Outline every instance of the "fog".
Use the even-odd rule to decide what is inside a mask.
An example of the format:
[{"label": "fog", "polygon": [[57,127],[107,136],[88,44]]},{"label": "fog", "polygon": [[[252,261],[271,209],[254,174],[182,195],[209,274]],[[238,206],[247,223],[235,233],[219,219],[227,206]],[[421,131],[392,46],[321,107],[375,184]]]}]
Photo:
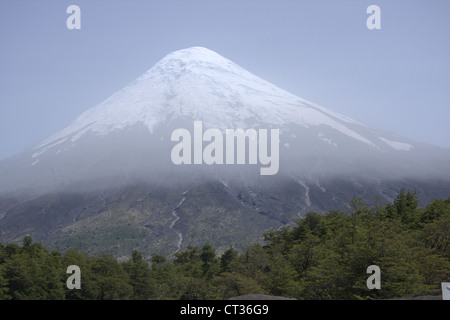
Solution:
[{"label": "fog", "polygon": [[[407,151],[401,151],[386,147],[372,146],[347,136],[327,126],[305,127],[298,125],[289,125],[279,128],[268,125],[254,128],[256,133],[261,129],[279,129],[279,169],[274,175],[261,175],[261,168],[266,168],[273,164],[264,164],[260,161],[252,161],[251,151],[255,152],[247,138],[245,158],[238,163],[239,151],[235,143],[234,164],[225,161],[221,164],[206,164],[202,161],[175,164],[172,158],[172,154],[180,140],[172,141],[171,137],[175,130],[184,129],[193,135],[195,118],[176,118],[156,126],[152,133],[144,126],[136,126],[123,130],[117,130],[105,136],[88,133],[72,143],[70,139],[52,147],[33,158],[36,150],[28,150],[16,156],[0,162],[0,194],[5,195],[18,193],[35,194],[66,191],[87,192],[108,188],[114,188],[135,183],[145,183],[150,185],[167,187],[194,184],[209,180],[219,181],[225,184],[240,184],[270,188],[272,184],[287,178],[315,184],[326,180],[344,178],[380,184],[384,181],[408,179],[428,181],[434,179],[450,181],[450,151],[414,142],[414,149]],[[230,152],[225,141],[210,154],[222,153],[224,161]],[[204,140],[200,146],[195,146],[193,140],[190,144],[192,159],[198,147],[204,150],[213,142]],[[267,156],[272,156],[271,161],[275,162],[274,146],[275,140],[267,139]],[[204,124],[203,133],[210,128]],[[322,137],[331,137],[327,141]]]}]

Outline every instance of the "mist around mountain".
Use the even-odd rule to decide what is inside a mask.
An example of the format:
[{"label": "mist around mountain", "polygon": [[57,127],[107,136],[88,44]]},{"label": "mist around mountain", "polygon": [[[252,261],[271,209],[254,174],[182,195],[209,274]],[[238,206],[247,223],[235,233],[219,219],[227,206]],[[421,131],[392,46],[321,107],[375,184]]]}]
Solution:
[{"label": "mist around mountain", "polygon": [[[70,125],[29,149],[0,163],[0,242],[18,241],[28,234],[38,241],[56,249],[81,248],[90,254],[105,252],[124,258],[132,249],[139,248],[148,256],[159,254],[173,254],[191,245],[200,246],[207,241],[222,251],[231,245],[243,250],[248,243],[260,241],[262,231],[290,225],[310,211],[347,210],[349,201],[354,198],[362,198],[371,203],[389,203],[404,189],[417,191],[422,206],[436,198],[447,198],[450,192],[450,150],[421,143],[371,127],[300,98],[252,74],[233,62],[206,48],[193,47],[171,53],[134,81],[99,104],[83,113]],[[256,131],[260,140],[262,131],[279,132],[279,142],[267,139],[266,156],[273,156],[270,164],[261,162],[261,144],[257,145],[258,155],[256,163],[251,162],[251,139],[246,139],[244,161],[240,165],[237,139],[234,148],[227,149],[226,131],[238,129]],[[190,134],[190,143],[178,155],[190,160],[180,164],[174,163],[172,155],[181,138],[174,140],[173,133],[180,129]],[[261,170],[275,164],[275,154],[277,170],[268,175],[262,175]],[[205,164],[207,149],[211,157],[222,163]],[[227,161],[230,150],[234,151],[233,164]],[[200,122],[202,127],[199,132],[194,125]]]}]

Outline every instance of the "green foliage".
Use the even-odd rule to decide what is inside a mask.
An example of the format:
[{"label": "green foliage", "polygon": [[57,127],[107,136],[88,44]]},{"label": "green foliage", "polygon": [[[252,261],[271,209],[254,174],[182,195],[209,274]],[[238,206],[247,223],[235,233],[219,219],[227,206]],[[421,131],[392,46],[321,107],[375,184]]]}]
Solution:
[{"label": "green foliage", "polygon": [[130,282],[129,276],[119,263],[110,255],[101,255],[100,257],[94,260],[91,269],[94,275],[95,282],[97,283],[98,288],[98,292],[95,298],[99,300],[128,299],[133,295],[133,288]]},{"label": "green foliage", "polygon": [[237,272],[223,272],[216,280],[216,285],[221,288],[222,292],[222,297],[226,299],[227,298],[249,294],[255,294],[264,293],[264,291],[258,283],[253,279],[249,277],[243,275]]},{"label": "green foliage", "polygon": [[220,261],[221,271],[224,272],[229,271],[229,267],[232,261],[233,261],[238,257],[239,253],[237,250],[232,247],[229,248],[229,249],[225,251],[223,255],[221,256]]},{"label": "green foliage", "polygon": [[35,300],[48,299],[55,300],[64,298],[64,290],[61,284],[63,273],[59,256],[50,254],[39,244],[31,244],[31,238],[26,237],[23,242],[23,247],[13,246],[8,246],[0,248],[3,252],[0,254],[3,258],[3,262],[0,266],[0,296],[9,299],[30,299]]},{"label": "green foliage", "polygon": [[123,265],[123,269],[128,273],[129,279],[129,283],[133,289],[133,293],[132,298],[137,300],[141,300],[150,299],[155,294],[153,293],[155,281],[152,277],[151,273],[151,269],[148,263],[143,260],[141,253],[136,250],[132,251],[132,257],[130,261],[125,262]]},{"label": "green foliage", "polygon": [[[90,256],[75,249],[69,249],[63,254],[57,251],[49,252],[40,244],[34,243],[29,236],[24,237],[21,245],[13,244],[0,245],[0,299],[137,299],[222,299],[247,294],[267,294],[305,299],[387,299],[423,295],[440,295],[440,283],[450,279],[450,198],[445,200],[436,199],[423,208],[419,208],[416,194],[402,190],[392,204],[369,206],[360,199],[351,200],[349,213],[331,211],[326,214],[309,212],[294,225],[277,230],[270,230],[264,234],[265,244],[249,245],[242,254],[232,247],[219,256],[211,244],[205,244],[202,248],[192,247],[174,254],[175,258],[170,260],[161,255],[154,255],[148,263],[139,251],[133,249],[130,260],[120,262],[110,255]],[[69,265],[78,265],[81,270],[81,289],[68,290],[66,286],[68,275],[65,271]],[[381,289],[369,290],[365,284],[369,275],[366,271],[369,265],[378,265],[381,270]]]},{"label": "green foliage", "polygon": [[164,256],[160,255],[155,255],[154,257],[153,255],[151,262],[152,260],[152,266],[155,266],[159,264],[165,263],[167,259]]}]

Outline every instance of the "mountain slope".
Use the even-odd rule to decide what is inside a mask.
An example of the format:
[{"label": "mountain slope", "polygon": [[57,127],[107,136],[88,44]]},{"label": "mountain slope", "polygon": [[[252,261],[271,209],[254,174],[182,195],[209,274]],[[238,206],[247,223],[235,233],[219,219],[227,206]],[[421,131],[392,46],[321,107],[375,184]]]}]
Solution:
[{"label": "mountain slope", "polygon": [[[59,249],[78,245],[92,253],[107,251],[119,256],[138,246],[149,255],[160,252],[169,253],[190,245],[200,245],[206,241],[225,248],[232,244],[242,248],[248,241],[256,241],[261,231],[289,224],[309,210],[346,209],[350,198],[361,197],[368,200],[376,196],[382,201],[390,201],[402,187],[419,190],[423,203],[433,198],[450,196],[450,151],[410,140],[392,133],[384,132],[299,98],[250,73],[236,64],[208,49],[194,47],[171,53],[134,81],[98,105],[86,111],[67,127],[15,157],[0,161],[0,241],[19,240],[24,234],[31,234],[39,240]],[[177,142],[171,140],[173,131],[182,128],[193,134],[192,151],[194,155],[196,141],[200,141],[200,151],[211,143],[195,139],[195,121],[202,121],[201,135],[211,128],[225,135],[227,129],[279,130],[279,169],[274,175],[262,176],[260,172],[261,163],[251,164],[246,153],[246,164],[190,164],[174,165],[170,154]],[[268,146],[272,154],[275,149],[272,141]],[[224,143],[222,153],[228,152]]]}]

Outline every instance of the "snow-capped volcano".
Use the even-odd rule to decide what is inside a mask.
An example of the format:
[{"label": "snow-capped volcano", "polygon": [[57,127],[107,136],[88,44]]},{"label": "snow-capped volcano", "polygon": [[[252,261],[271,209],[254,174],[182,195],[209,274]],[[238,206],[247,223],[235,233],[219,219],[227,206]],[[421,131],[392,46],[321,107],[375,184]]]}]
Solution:
[{"label": "snow-capped volcano", "polygon": [[99,104],[80,115],[72,124],[16,157],[3,162],[3,183],[0,190],[6,191],[32,187],[41,188],[45,186],[59,188],[89,180],[109,178],[121,175],[130,178],[175,170],[170,160],[170,149],[174,146],[169,137],[173,130],[180,127],[191,129],[194,121],[202,121],[204,128],[230,129],[267,128],[276,128],[280,130],[280,169],[283,174],[302,176],[354,173],[377,177],[412,173],[426,176],[431,173],[442,176],[442,157],[448,159],[448,153],[440,149],[416,143],[405,138],[378,130],[300,98],[254,75],[235,63],[206,48],[194,47],[170,53],[137,79]]},{"label": "snow-capped volcano", "polygon": [[[179,250],[189,244],[197,245],[209,241],[221,246],[257,240],[262,231],[290,223],[309,210],[345,209],[350,199],[357,197],[369,198],[377,197],[390,202],[402,188],[419,190],[421,199],[448,197],[450,188],[450,154],[448,150],[416,142],[397,135],[379,130],[304,100],[256,76],[211,50],[198,46],[170,53],[134,81],[99,104],[80,115],[72,124],[17,156],[0,161],[0,241],[15,239],[31,232],[39,240],[68,247],[83,240],[83,246],[93,249],[93,235],[100,234],[95,246],[101,240],[113,250],[144,246],[144,250],[155,253],[159,250]],[[279,172],[270,176],[261,176],[252,164],[175,164],[170,157],[175,144],[171,133],[180,128],[194,133],[192,148],[210,146],[213,142],[204,138],[203,133],[210,128],[223,133],[231,129],[279,130]],[[194,123],[202,122],[203,129],[198,140]],[[123,234],[130,236],[123,241]]]},{"label": "snow-capped volcano", "polygon": [[[169,163],[170,131],[181,126],[191,128],[193,121],[202,120],[204,128],[217,128],[221,130],[243,128],[278,128],[281,132],[282,161],[285,167],[294,162],[306,172],[326,172],[354,170],[356,160],[363,158],[361,165],[372,168],[372,160],[379,161],[381,156],[389,167],[393,162],[392,155],[403,157],[406,152],[417,151],[418,157],[423,153],[416,143],[393,134],[380,131],[302,99],[252,74],[233,62],[206,48],[194,47],[170,53],[140,77],[96,106],[83,113],[72,124],[36,145],[30,152],[21,159],[33,167],[45,166],[44,158],[52,163],[51,178],[60,181],[72,181],[84,176],[95,177],[98,172],[88,169],[93,168],[107,175],[143,167],[151,164],[149,170],[156,168],[156,163]],[[411,169],[407,162],[393,171],[423,172],[431,168]],[[148,150],[160,150],[158,160]],[[70,171],[65,167],[76,158],[79,163],[70,165]],[[111,172],[105,172],[103,162],[107,162]],[[112,165],[115,159],[124,157],[120,163]],[[132,157],[137,157],[144,161],[133,163]]]},{"label": "snow-capped volcano", "polygon": [[[246,128],[264,125],[283,126],[290,123],[300,125],[304,127],[326,125],[352,138],[372,146],[381,145],[403,150],[408,150],[414,147],[408,143],[390,140],[383,137],[371,140],[349,127],[349,125],[366,128],[365,125],[299,98],[256,76],[229,60],[208,49],[200,47],[194,47],[170,53],[153,67],[133,82],[98,105],[85,112],[69,126],[34,147],[38,152],[68,140],[74,142],[86,133],[90,132],[99,135],[105,135],[113,131],[128,128],[141,123],[152,133],[155,126],[178,117],[188,117],[203,121],[207,126],[221,129],[234,128]],[[323,133],[319,138],[327,141]]]}]

